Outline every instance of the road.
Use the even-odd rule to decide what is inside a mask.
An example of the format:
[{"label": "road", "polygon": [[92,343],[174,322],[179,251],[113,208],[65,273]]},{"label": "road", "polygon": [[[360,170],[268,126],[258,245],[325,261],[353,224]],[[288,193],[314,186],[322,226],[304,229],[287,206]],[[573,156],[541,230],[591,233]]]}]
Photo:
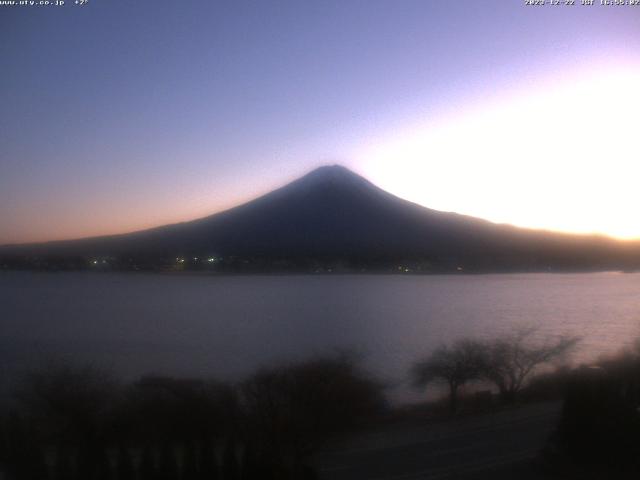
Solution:
[{"label": "road", "polygon": [[357,436],[317,456],[317,463],[322,480],[392,480],[504,478],[535,479],[539,478],[532,470],[530,462],[540,450],[556,424],[561,406],[559,402],[528,405],[523,407],[442,422],[418,425],[389,427]]}]

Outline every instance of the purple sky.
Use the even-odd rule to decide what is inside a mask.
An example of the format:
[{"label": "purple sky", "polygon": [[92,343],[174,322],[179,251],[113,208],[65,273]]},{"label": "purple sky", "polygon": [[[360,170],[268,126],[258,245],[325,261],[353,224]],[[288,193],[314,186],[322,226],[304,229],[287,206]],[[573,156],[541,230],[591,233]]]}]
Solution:
[{"label": "purple sky", "polygon": [[[451,178],[436,178],[450,160],[434,154],[433,144],[425,145],[425,159],[419,166],[401,151],[377,155],[376,145],[382,140],[386,146],[409,132],[420,137],[438,129],[439,121],[455,122],[500,103],[561,88],[559,83],[615,72],[613,83],[584,90],[600,95],[601,105],[612,117],[623,115],[640,96],[640,83],[630,82],[640,65],[640,6],[560,6],[528,7],[520,0],[472,1],[228,1],[91,0],[84,7],[0,7],[0,243],[57,239],[127,231],[204,216],[259,195],[325,163],[342,163],[394,193],[426,205],[523,225],[625,234],[605,224],[570,224],[571,210],[549,223],[492,209],[475,210],[473,196],[457,195],[455,202],[446,195],[402,186],[430,175],[429,180],[445,186]],[[502,180],[495,170],[474,171],[477,184],[513,184],[509,169]],[[618,85],[629,90],[619,93],[617,111],[604,108],[612,103],[600,93]],[[488,149],[471,158],[460,150],[459,171],[490,156]],[[533,161],[512,155],[513,164],[526,169]],[[537,142],[545,142],[545,137],[536,133]]]}]

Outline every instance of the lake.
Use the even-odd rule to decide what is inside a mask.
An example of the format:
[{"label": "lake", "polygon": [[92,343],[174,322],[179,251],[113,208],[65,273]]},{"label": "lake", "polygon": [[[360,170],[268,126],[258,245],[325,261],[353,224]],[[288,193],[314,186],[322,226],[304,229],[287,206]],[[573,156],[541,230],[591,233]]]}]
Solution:
[{"label": "lake", "polygon": [[541,341],[566,333],[584,337],[573,357],[575,362],[588,360],[630,344],[640,333],[640,274],[607,273],[555,274],[437,275],[230,276],[171,274],[70,273],[1,272],[0,277],[0,357],[4,391],[16,374],[52,361],[100,365],[128,378],[148,373],[237,379],[252,372],[256,367],[343,350],[354,351],[362,355],[364,367],[389,382],[391,397],[400,402],[414,400],[418,394],[407,385],[407,371],[411,363],[441,344],[463,336],[488,337],[508,332],[516,325],[535,325]]}]

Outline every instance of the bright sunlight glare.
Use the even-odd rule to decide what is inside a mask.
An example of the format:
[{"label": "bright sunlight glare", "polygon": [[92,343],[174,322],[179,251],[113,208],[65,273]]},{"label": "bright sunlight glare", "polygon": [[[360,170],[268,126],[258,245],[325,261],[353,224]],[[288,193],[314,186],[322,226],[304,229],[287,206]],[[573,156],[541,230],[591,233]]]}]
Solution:
[{"label": "bright sunlight glare", "polygon": [[572,79],[550,79],[499,99],[481,101],[471,108],[441,120],[435,119],[369,145],[359,153],[373,181],[382,187],[402,197],[431,208],[471,215],[502,223],[570,232],[599,233],[625,238],[640,237],[640,217],[637,213],[640,197],[639,181],[640,159],[638,144],[640,129],[640,68],[627,67],[577,76]]}]

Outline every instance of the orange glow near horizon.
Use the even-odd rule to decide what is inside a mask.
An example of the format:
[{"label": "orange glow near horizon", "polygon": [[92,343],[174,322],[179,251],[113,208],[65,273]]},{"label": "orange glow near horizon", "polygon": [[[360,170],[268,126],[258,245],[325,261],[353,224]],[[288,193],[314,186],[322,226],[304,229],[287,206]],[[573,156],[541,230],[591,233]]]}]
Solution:
[{"label": "orange glow near horizon", "polygon": [[449,116],[443,121],[426,122],[369,145],[357,154],[373,182],[397,195],[431,208],[465,214],[519,226],[576,233],[598,233],[625,239],[640,237],[640,218],[637,214],[640,197],[638,182],[640,170],[640,150],[637,143],[640,106],[640,67],[617,67],[529,84],[519,91],[502,98],[482,101],[469,110]]},{"label": "orange glow near horizon", "polygon": [[[20,226],[20,236],[7,236],[0,244],[34,243],[130,233],[176,223],[186,222],[208,216],[235,206],[235,204],[205,195],[200,198],[184,198],[176,202],[171,209],[165,208],[158,212],[152,204],[156,197],[150,196],[148,200],[137,205],[128,205],[118,198],[109,203],[91,211],[80,205],[64,209],[54,223],[41,212],[27,212],[32,221],[28,227]],[[241,194],[230,195],[229,199],[236,200],[239,204],[245,201]],[[8,232],[19,229],[8,224]],[[48,232],[43,237],[43,232]]]}]

